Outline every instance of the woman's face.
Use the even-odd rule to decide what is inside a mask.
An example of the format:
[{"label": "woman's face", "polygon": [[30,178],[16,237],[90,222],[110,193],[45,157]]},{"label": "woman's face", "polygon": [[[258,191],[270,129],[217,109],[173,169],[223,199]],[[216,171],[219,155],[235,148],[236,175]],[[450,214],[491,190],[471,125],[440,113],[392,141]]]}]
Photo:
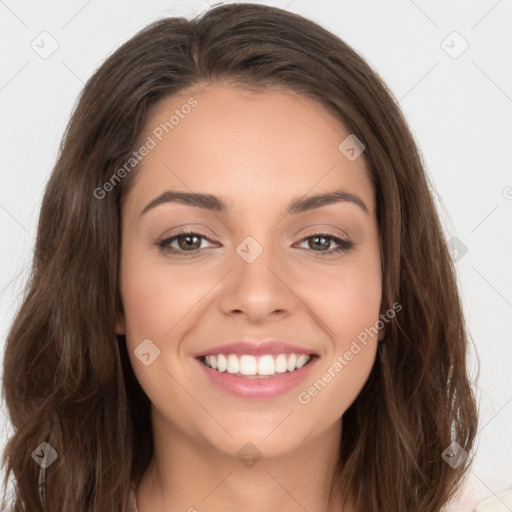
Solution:
[{"label": "woman's face", "polygon": [[[220,85],[197,87],[163,102],[151,116],[141,139],[146,148],[138,152],[137,176],[122,206],[122,250],[120,276],[124,316],[118,320],[118,333],[125,333],[128,351],[136,377],[152,403],[153,420],[157,427],[234,457],[250,441],[263,456],[274,456],[292,451],[321,438],[327,432],[339,431],[341,417],[357,396],[368,377],[374,361],[378,340],[375,334],[360,336],[378,322],[381,297],[381,260],[373,189],[367,173],[364,154],[357,158],[359,148],[350,143],[349,132],[320,106],[291,92],[245,92]],[[174,192],[209,195],[193,201],[172,199]],[[309,201],[313,196],[343,192],[336,201]],[[181,229],[194,234],[179,236]]]}]

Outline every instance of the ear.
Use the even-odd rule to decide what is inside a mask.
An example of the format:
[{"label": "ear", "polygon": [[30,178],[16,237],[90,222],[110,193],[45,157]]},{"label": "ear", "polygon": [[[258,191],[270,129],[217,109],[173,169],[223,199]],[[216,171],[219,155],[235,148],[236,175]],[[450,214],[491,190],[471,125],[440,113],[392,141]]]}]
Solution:
[{"label": "ear", "polygon": [[383,327],[383,328],[379,330],[378,339],[378,341],[383,341],[384,337],[385,339],[386,331],[386,326]]},{"label": "ear", "polygon": [[124,335],[126,332],[126,327],[124,314],[119,314],[117,319],[116,322],[116,334],[119,335]]}]

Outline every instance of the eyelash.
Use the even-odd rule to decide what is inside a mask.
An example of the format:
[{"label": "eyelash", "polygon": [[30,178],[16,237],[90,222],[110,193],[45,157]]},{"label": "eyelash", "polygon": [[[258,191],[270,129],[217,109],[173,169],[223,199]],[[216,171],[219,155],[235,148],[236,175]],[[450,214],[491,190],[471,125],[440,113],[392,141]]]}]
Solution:
[{"label": "eyelash", "polygon": [[[333,240],[334,242],[338,244],[338,247],[325,251],[312,251],[319,253],[323,257],[328,257],[343,252],[348,252],[355,246],[354,242],[342,239],[340,237],[328,232],[320,232],[316,233],[313,233],[302,239],[301,238],[300,244],[311,238],[318,237],[322,237]],[[201,238],[210,241],[208,237],[197,232],[184,230],[170,237],[162,240],[156,244],[163,253],[176,255],[179,257],[186,257],[189,255],[195,255],[203,249],[196,249],[192,251],[184,251],[171,248],[169,244],[182,236],[189,235],[196,235]]]}]

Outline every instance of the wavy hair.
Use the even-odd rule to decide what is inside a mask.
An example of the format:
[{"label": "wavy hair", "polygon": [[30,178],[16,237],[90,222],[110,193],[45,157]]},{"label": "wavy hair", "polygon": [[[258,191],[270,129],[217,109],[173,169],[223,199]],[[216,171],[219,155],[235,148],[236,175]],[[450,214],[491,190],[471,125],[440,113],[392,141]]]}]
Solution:
[{"label": "wavy hair", "polygon": [[[7,337],[3,371],[3,396],[14,430],[3,453],[3,465],[7,466],[4,489],[11,473],[15,479],[12,512],[120,512],[126,507],[131,482],[139,482],[153,454],[149,399],[138,384],[128,358],[125,337],[115,334],[115,320],[123,310],[119,291],[120,231],[121,200],[132,182],[137,168],[101,199],[93,192],[104,185],[138,147],[147,118],[160,102],[196,84],[224,82],[250,89],[280,88],[295,91],[326,108],[366,145],[364,156],[375,191],[383,270],[382,314],[398,301],[404,308],[387,326],[385,339],[379,343],[374,367],[360,394],[343,416],[341,447],[334,485],[353,493],[358,511],[437,512],[454,495],[469,467],[477,426],[477,406],[467,366],[468,339],[455,271],[419,150],[393,95],[368,63],[336,35],[306,18],[275,7],[247,3],[215,6],[194,19],[171,17],[154,21],[111,54],[86,83],[70,118],[42,201],[30,280]],[[471,455],[456,469],[443,460],[444,451],[454,440]],[[32,454],[45,441],[58,453],[58,458],[45,469],[34,461]]]}]

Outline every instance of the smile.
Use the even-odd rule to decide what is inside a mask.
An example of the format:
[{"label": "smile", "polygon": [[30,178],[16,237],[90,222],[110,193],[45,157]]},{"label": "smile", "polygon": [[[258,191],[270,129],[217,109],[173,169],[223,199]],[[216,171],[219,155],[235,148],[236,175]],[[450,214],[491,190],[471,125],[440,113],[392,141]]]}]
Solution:
[{"label": "smile", "polygon": [[264,354],[260,356],[255,356],[248,354],[212,354],[195,358],[210,383],[214,385],[213,389],[242,399],[269,399],[278,397],[287,393],[298,387],[309,375],[319,358],[316,354],[280,353],[282,354]]}]

